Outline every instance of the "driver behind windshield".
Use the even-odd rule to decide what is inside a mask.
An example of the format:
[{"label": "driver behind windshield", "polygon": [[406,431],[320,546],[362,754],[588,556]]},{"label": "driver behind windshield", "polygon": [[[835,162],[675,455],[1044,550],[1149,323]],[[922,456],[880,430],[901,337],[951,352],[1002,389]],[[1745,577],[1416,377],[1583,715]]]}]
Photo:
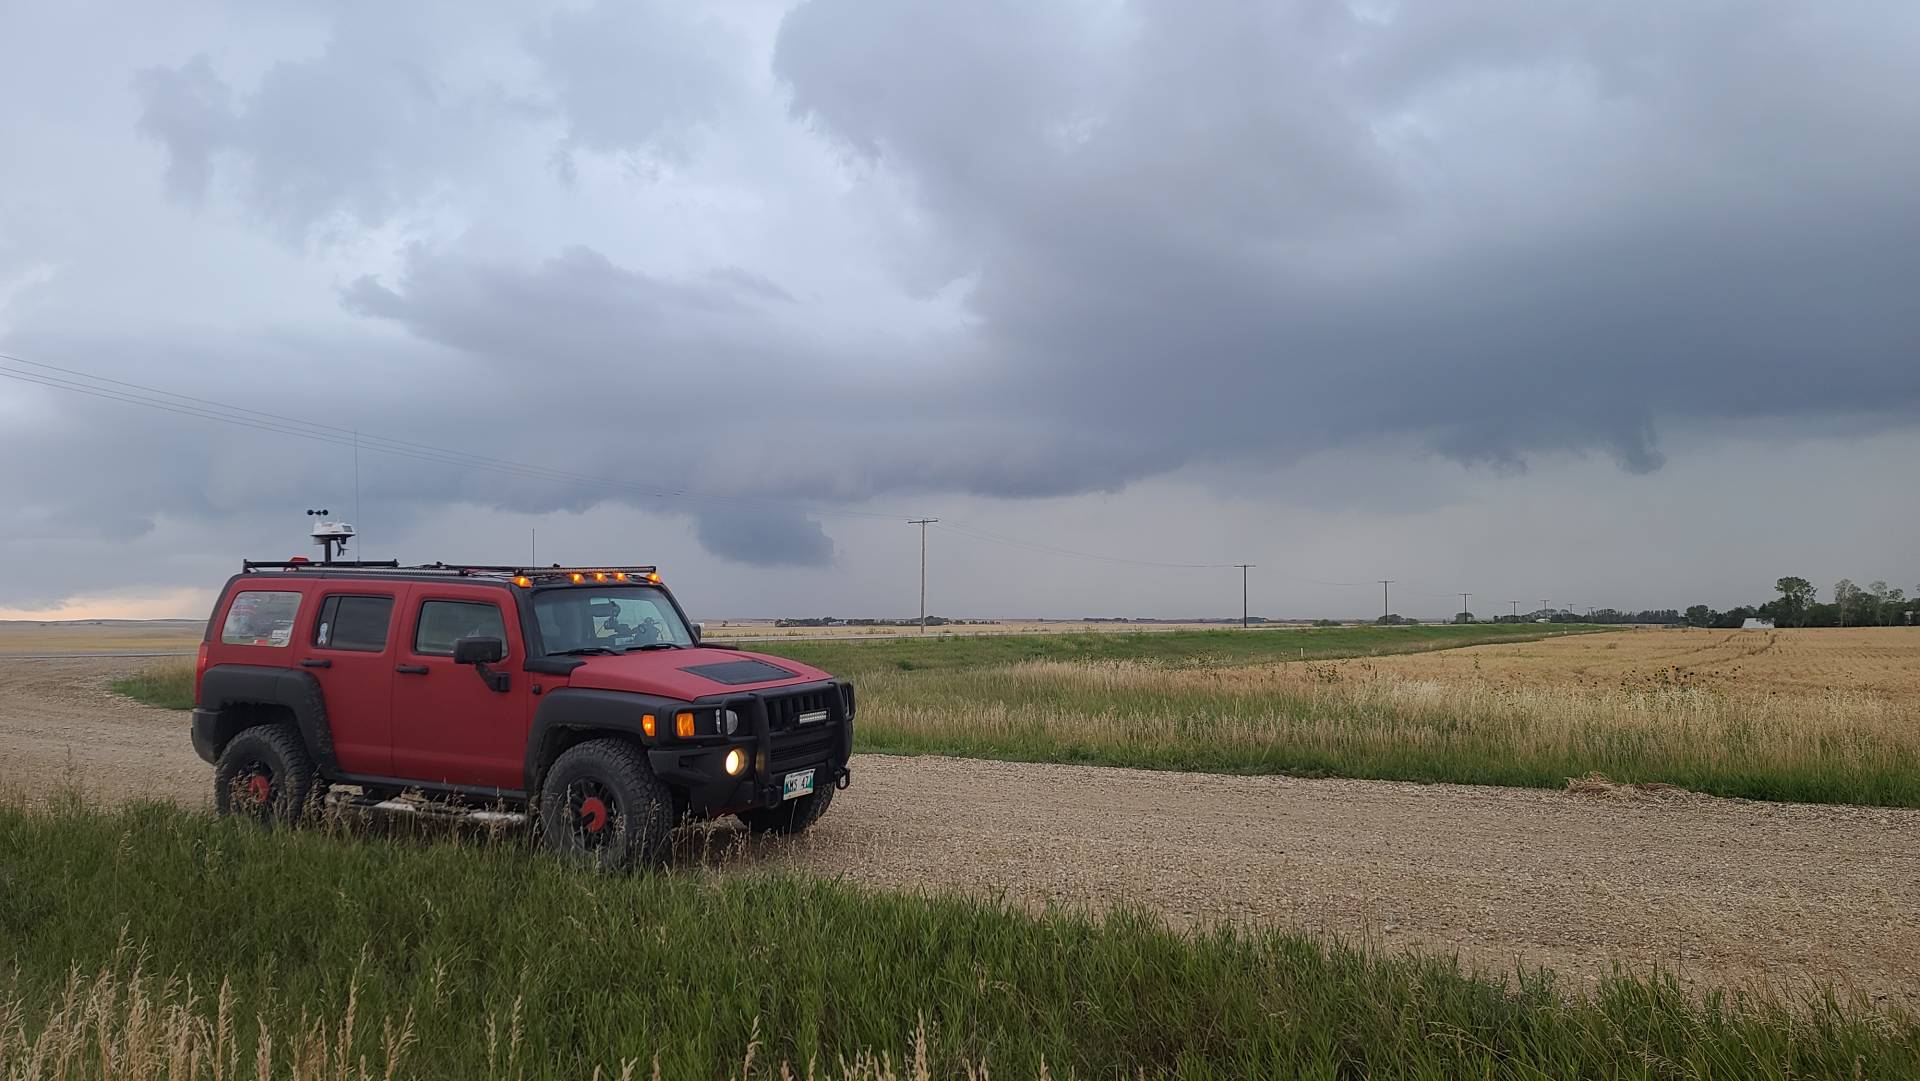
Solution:
[{"label": "driver behind windshield", "polygon": [[674,608],[653,590],[628,588],[602,590],[562,588],[540,592],[534,600],[546,652],[552,654],[598,649],[618,652],[656,645],[691,646],[691,638]]}]

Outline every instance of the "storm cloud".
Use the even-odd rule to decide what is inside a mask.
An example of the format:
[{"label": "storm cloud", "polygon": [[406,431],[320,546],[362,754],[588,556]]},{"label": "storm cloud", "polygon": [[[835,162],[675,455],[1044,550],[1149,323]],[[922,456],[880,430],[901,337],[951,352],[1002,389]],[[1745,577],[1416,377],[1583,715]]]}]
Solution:
[{"label": "storm cloud", "polygon": [[[1171,479],[1230,492],[1285,478],[1298,505],[1333,502],[1300,477],[1311,462],[1440,459],[1499,479],[1591,455],[1617,468],[1623,502],[1691,454],[1749,439],[1903,436],[1920,422],[1920,80],[1920,10],[1906,4],[1569,2],[964,5],[867,0],[766,1],[721,9],[662,4],[347,4],[319,11],[201,8],[171,21],[128,8],[123,48],[87,51],[84,19],[43,9],[23,28],[42,43],[0,89],[36,88],[48,111],[0,120],[23,165],[0,209],[0,351],[368,434],[364,487],[399,527],[429,529],[439,507],[581,516],[610,503],[658,516],[724,562],[825,572],[846,564],[835,524],[967,503],[1011,508],[1127,492]],[[65,461],[69,473],[16,471],[6,493],[33,527],[13,548],[69,534],[135,544],[181,521],[225,522],[251,536],[316,485],[343,488],[338,443],[254,449],[274,432],[219,430],[43,388],[0,383],[0,448],[13,460]],[[1385,520],[1426,508],[1400,482],[1358,485],[1336,501]],[[489,460],[489,467],[387,452],[379,436]]]}]

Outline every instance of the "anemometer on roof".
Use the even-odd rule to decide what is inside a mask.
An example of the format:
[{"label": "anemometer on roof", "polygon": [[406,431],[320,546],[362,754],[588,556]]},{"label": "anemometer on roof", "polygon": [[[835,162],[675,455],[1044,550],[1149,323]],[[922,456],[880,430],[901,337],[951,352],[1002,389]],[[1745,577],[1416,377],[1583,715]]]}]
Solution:
[{"label": "anemometer on roof", "polygon": [[351,538],[355,537],[355,528],[349,523],[325,520],[329,509],[309,510],[305,513],[310,517],[321,519],[314,524],[310,534],[315,543],[323,548],[323,563],[332,563],[336,554],[343,551]]}]

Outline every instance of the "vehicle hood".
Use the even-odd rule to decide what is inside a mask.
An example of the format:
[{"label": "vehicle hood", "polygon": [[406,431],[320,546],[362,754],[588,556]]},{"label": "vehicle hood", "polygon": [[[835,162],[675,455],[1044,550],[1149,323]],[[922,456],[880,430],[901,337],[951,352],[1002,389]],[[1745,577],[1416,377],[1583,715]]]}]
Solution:
[{"label": "vehicle hood", "polygon": [[587,663],[574,670],[568,683],[571,687],[637,693],[683,700],[802,684],[832,678],[825,671],[785,658],[737,650],[697,647],[690,649],[654,651],[582,658]]}]

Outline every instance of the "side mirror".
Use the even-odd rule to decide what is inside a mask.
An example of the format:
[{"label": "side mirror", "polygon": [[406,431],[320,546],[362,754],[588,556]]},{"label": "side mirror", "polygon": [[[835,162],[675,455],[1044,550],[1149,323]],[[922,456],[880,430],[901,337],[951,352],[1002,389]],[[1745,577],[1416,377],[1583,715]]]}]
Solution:
[{"label": "side mirror", "polygon": [[481,665],[497,663],[505,657],[505,645],[499,638],[470,637],[458,639],[454,645],[453,659],[455,663],[466,665]]},{"label": "side mirror", "polygon": [[691,635],[693,643],[698,645],[704,637],[705,629],[705,624],[702,622],[695,622],[690,629]]}]

